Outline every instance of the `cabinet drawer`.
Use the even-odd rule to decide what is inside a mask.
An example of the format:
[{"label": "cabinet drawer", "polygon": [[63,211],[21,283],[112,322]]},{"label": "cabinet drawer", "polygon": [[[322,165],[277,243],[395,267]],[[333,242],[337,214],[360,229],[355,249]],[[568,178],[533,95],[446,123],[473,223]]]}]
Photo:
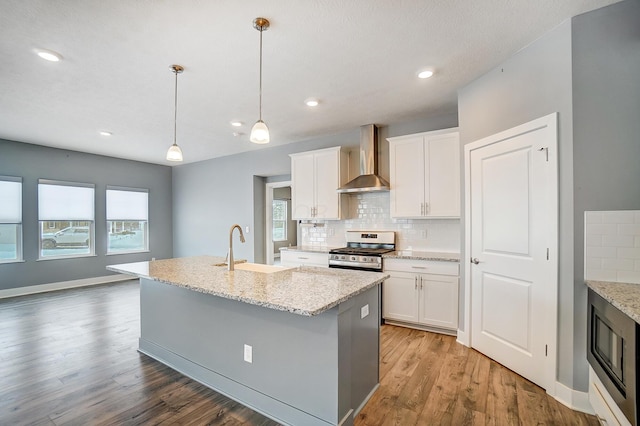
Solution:
[{"label": "cabinet drawer", "polygon": [[281,250],[281,264],[284,266],[300,266],[304,265],[311,266],[328,267],[328,263],[329,255],[324,253],[320,253],[286,250]]},{"label": "cabinet drawer", "polygon": [[403,259],[385,258],[383,262],[385,272],[386,271],[393,271],[417,273],[446,275],[457,276],[459,275],[459,262],[430,261]]}]

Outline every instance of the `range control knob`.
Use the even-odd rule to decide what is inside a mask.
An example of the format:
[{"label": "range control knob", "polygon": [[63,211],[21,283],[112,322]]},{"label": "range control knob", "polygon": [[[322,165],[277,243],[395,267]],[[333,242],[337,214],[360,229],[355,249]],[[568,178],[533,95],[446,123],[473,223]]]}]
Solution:
[{"label": "range control knob", "polygon": [[366,262],[369,260],[365,257],[362,257],[362,261],[361,259],[362,262]]},{"label": "range control knob", "polygon": [[351,259],[350,260],[354,261],[358,261],[357,260],[356,256],[351,256]]}]

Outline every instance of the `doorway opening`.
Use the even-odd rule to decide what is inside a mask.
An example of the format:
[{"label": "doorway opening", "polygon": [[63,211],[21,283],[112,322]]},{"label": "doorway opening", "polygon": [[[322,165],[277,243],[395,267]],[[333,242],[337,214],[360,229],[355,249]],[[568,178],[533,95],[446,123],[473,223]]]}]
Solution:
[{"label": "doorway opening", "polygon": [[282,182],[272,182],[266,184],[265,224],[266,260],[266,264],[280,264],[280,249],[284,247],[296,246],[298,238],[297,225],[297,221],[291,219],[291,181],[284,181]]}]

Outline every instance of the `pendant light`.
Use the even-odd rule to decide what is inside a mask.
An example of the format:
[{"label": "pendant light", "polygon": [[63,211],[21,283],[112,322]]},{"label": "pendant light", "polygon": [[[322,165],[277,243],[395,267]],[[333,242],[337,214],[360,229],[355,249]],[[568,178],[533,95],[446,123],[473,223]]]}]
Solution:
[{"label": "pendant light", "polygon": [[260,73],[259,88],[260,92],[259,99],[259,120],[254,125],[251,131],[250,137],[250,141],[254,143],[261,144],[269,143],[270,139],[268,127],[267,126],[262,119],[262,32],[268,29],[271,23],[265,18],[258,17],[253,21],[253,25],[256,30],[260,31]]},{"label": "pendant light", "polygon": [[172,145],[167,152],[166,158],[168,161],[179,162],[183,162],[183,156],[182,152],[180,148],[176,142],[177,128],[177,86],[178,74],[183,72],[184,68],[179,65],[171,65],[170,69],[175,75],[175,86],[174,109],[174,141]]}]

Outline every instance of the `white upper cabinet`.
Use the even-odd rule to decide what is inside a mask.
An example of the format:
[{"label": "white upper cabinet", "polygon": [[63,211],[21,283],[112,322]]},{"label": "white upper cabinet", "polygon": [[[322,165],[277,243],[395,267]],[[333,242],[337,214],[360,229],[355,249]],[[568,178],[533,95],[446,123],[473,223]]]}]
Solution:
[{"label": "white upper cabinet", "polygon": [[460,155],[459,134],[456,128],[389,138],[390,174],[390,199],[391,203],[390,214],[392,218],[458,218],[460,214]]},{"label": "white upper cabinet", "polygon": [[348,161],[347,154],[339,146],[320,150],[291,154],[292,186],[292,218],[297,220],[304,219],[318,219],[337,220],[342,218],[343,200],[337,189],[345,183],[348,177]]}]

